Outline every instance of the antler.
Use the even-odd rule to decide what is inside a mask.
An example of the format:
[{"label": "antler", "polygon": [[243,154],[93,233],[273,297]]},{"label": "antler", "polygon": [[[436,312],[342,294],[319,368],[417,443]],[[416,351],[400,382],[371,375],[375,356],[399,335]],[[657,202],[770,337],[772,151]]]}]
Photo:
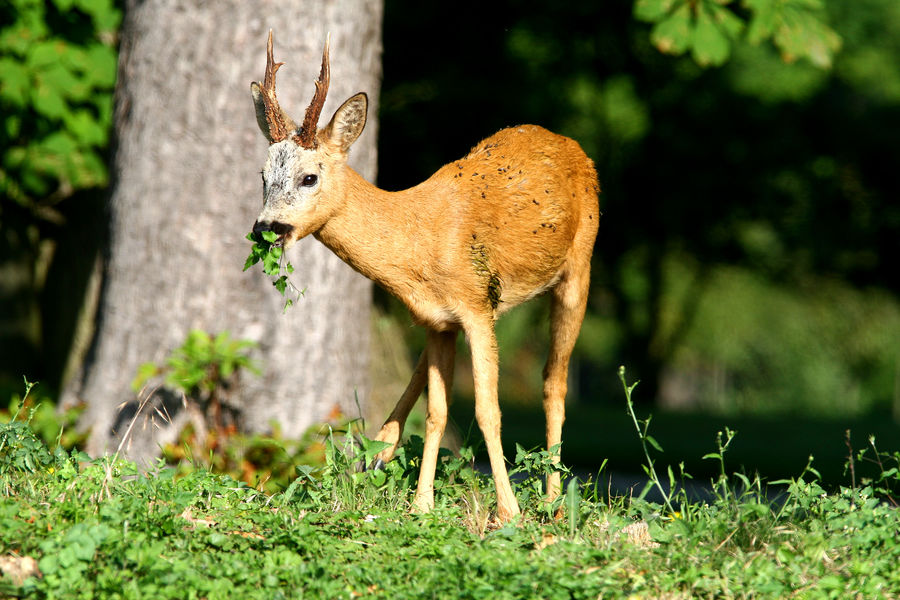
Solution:
[{"label": "antler", "polygon": [[275,92],[275,76],[278,68],[285,63],[279,62],[275,64],[273,56],[273,33],[270,28],[267,45],[267,62],[263,84],[255,82],[251,86],[254,96],[259,96],[262,100],[262,111],[257,102],[257,119],[261,128],[269,133],[268,137],[271,143],[279,142],[288,138],[296,129],[296,125],[280,107]]},{"label": "antler", "polygon": [[330,36],[328,36],[325,43],[319,77],[315,84],[315,91],[311,102],[306,111],[303,122],[298,134],[294,136],[294,140],[304,148],[311,149],[316,147],[316,137],[318,121],[327,95],[330,79],[329,50]]}]

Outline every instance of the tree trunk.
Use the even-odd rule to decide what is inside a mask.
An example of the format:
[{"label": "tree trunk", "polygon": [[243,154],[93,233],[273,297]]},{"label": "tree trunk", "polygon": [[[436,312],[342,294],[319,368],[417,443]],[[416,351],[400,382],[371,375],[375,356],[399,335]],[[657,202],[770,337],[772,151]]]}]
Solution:
[{"label": "tree trunk", "polygon": [[[85,401],[84,424],[92,429],[88,452],[94,454],[115,450],[135,411],[136,394],[130,387],[140,363],[161,362],[194,328],[216,333],[227,329],[233,338],[258,342],[254,355],[263,374],[242,378],[240,391],[245,427],[251,431],[267,431],[276,420],[285,436],[295,437],[337,408],[352,416],[357,412],[355,396],[365,403],[368,391],[371,285],[310,236],[294,247],[288,257],[297,269],[291,279],[307,292],[282,315],[283,300],[259,267],[241,272],[251,244],[245,239],[263,202],[259,172],[266,157],[267,143],[257,128],[249,83],[263,80],[267,29],[275,29],[275,59],[287,63],[278,73],[278,96],[287,112],[300,119],[311,96],[327,32],[331,33],[332,85],[322,118],[324,124],[341,102],[357,91],[367,91],[371,102],[366,130],[353,149],[350,164],[371,181],[375,177],[378,89],[380,81],[382,1],[372,0],[266,2],[161,0],[129,0],[122,34],[115,118],[116,147],[114,155],[108,252],[94,338],[81,373],[68,384],[64,402]],[[153,410],[143,414],[131,432],[126,454],[138,460],[155,454],[160,444],[173,439],[184,420],[180,399],[165,404],[173,422],[167,426]]]}]

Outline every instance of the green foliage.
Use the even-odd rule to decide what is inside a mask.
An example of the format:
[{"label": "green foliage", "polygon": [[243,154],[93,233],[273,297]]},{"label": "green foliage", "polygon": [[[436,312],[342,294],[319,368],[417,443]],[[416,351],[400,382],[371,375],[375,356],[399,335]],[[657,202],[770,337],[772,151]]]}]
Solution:
[{"label": "green foliage", "polygon": [[156,390],[145,390],[152,379],[162,377],[165,384],[181,392],[185,403],[191,408],[191,425],[181,432],[181,441],[185,447],[194,447],[195,454],[175,449],[170,445],[164,448],[164,453],[169,460],[174,456],[178,458],[194,457],[197,452],[206,465],[217,465],[224,471],[236,469],[235,458],[242,471],[244,462],[241,456],[235,457],[230,450],[229,439],[237,436],[242,412],[241,403],[232,397],[243,371],[259,374],[259,370],[246,352],[256,344],[247,340],[232,340],[227,330],[213,337],[201,330],[192,330],[180,347],[175,349],[163,365],[143,363],[131,385],[134,390],[144,395],[143,402],[148,402]]},{"label": "green foliage", "polygon": [[[31,383],[25,379],[25,390],[20,405],[13,410],[9,420],[0,420],[0,493],[9,494],[18,474],[28,474],[53,473],[60,469],[70,471],[72,467],[69,455],[60,443],[61,431],[52,440],[48,440],[46,435],[47,421],[46,417],[40,421],[34,420],[38,410],[43,404],[31,407],[30,395],[35,384]],[[45,431],[45,435],[39,435],[34,427],[42,427]],[[81,459],[85,456],[79,453],[71,456],[75,459]]]},{"label": "green foliage", "polygon": [[231,379],[240,371],[245,369],[258,374],[258,369],[245,351],[250,348],[255,347],[255,343],[247,340],[231,340],[229,332],[223,331],[213,338],[207,332],[200,330],[191,330],[180,348],[175,349],[162,366],[151,363],[145,363],[141,365],[132,386],[135,391],[140,391],[150,378],[164,373],[166,383],[184,392],[188,397],[197,398],[203,395],[214,393],[218,389],[228,386]]},{"label": "green foliage", "polygon": [[6,409],[0,409],[0,423],[6,423],[24,419],[30,428],[44,444],[53,449],[60,447],[67,450],[83,447],[88,432],[78,430],[77,422],[84,409],[83,406],[70,407],[64,411],[59,411],[51,398],[40,394],[40,386],[26,380],[24,395],[13,394]]},{"label": "green foliage", "polygon": [[[673,259],[666,268],[667,293],[662,302],[662,316],[657,334],[661,342],[682,327],[679,346],[670,359],[669,383],[683,396],[689,395],[697,408],[722,414],[822,412],[831,418],[858,415],[873,411],[886,414],[896,413],[897,358],[900,354],[900,306],[891,296],[873,291],[861,292],[833,280],[813,280],[793,288],[774,283],[748,270],[724,267],[707,269],[700,286],[689,284],[698,278],[697,267]],[[777,244],[766,240],[750,241],[756,233],[748,232],[747,245],[759,243],[759,251],[778,254]],[[683,306],[690,304],[695,312],[688,324],[684,322]]]},{"label": "green foliage", "polygon": [[291,295],[287,297],[283,308],[285,312],[293,303],[295,299],[299,299],[306,291],[298,288],[291,282],[288,276],[294,272],[294,268],[290,262],[285,260],[283,248],[278,242],[278,235],[271,231],[265,231],[260,234],[249,233],[245,238],[253,242],[250,254],[246,260],[243,269],[245,271],[257,263],[262,261],[264,273],[273,277],[273,286],[285,297],[287,289],[291,289]]},{"label": "green foliage", "polygon": [[841,39],[823,20],[823,3],[819,0],[744,0],[740,3],[730,0],[637,0],[634,6],[634,14],[637,19],[654,24],[651,34],[651,42],[662,52],[679,56],[690,50],[693,59],[701,66],[719,66],[725,63],[731,54],[733,45],[746,30],[746,41],[755,45],[770,39],[778,49],[784,61],[791,62],[799,58],[808,58],[816,67],[826,68],[831,66],[834,54],[841,47]]},{"label": "green foliage", "polygon": [[[323,467],[300,467],[294,484],[268,497],[226,476],[199,469],[179,477],[163,465],[140,473],[133,464],[103,460],[91,462],[60,456],[55,467],[33,470],[0,454],[5,486],[0,492],[0,552],[4,557],[0,594],[24,598],[203,597],[214,598],[345,597],[589,598],[606,597],[892,597],[900,587],[899,512],[878,499],[869,484],[826,492],[811,471],[784,481],[777,501],[768,500],[764,488],[738,475],[702,502],[676,496],[682,502],[674,513],[646,500],[601,497],[597,488],[570,480],[565,489],[566,520],[547,519],[544,512],[528,505],[516,526],[479,525],[476,501],[491,501],[491,479],[471,469],[471,454],[457,457],[442,452],[435,511],[426,515],[408,515],[422,440],[404,446],[385,471],[358,471],[357,465],[372,458],[382,446],[372,442],[334,443]],[[11,564],[37,564],[15,580],[7,570]],[[545,464],[543,457],[522,453],[519,463]],[[728,432],[715,453],[723,464]],[[886,468],[886,478],[896,484],[900,478]],[[6,439],[8,425],[0,425],[0,438]]]},{"label": "green foliage", "polygon": [[106,185],[107,175],[103,153],[107,145],[112,113],[112,94],[116,73],[115,35],[121,15],[112,0],[56,0],[52,2],[16,0],[2,11],[4,25],[0,29],[0,70],[4,74],[0,91],[0,149],[0,194],[29,208],[52,194],[58,200],[80,189]]},{"label": "green foliage", "polygon": [[632,393],[638,382],[628,385],[626,379],[625,367],[620,365],[618,375],[624,390],[627,411],[634,425],[640,440],[645,459],[644,471],[648,478],[648,482],[638,497],[639,501],[645,498],[651,487],[655,486],[661,495],[670,514],[675,512],[671,498],[671,492],[674,487],[674,477],[670,467],[669,471],[669,491],[664,487],[656,471],[654,460],[651,456],[648,446],[659,452],[663,451],[662,447],[649,433],[649,428],[652,416],[640,421],[635,414],[632,398]]},{"label": "green foliage", "polygon": [[857,489],[856,463],[868,463],[876,467],[875,475],[861,478],[860,483],[868,489],[873,491],[868,494],[888,501],[895,508],[900,508],[900,451],[894,451],[893,453],[878,451],[874,434],[868,437],[868,446],[854,454],[850,439],[850,431],[847,430],[847,445],[850,452],[848,457],[847,470],[849,470],[853,489]]},{"label": "green foliage", "polygon": [[900,25],[900,3],[875,0],[859,0],[852,3],[839,2],[830,7],[835,23],[841,23],[842,35],[848,39],[835,66],[836,74],[852,89],[865,90],[874,105],[887,106],[900,104],[900,61],[896,60],[900,52],[900,39],[895,33]]}]

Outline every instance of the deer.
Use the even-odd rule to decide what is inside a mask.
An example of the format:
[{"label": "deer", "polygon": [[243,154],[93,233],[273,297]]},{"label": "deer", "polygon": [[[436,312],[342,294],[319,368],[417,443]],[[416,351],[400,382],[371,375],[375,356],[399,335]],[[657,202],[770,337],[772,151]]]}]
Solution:
[{"label": "deer", "polygon": [[[494,328],[498,318],[510,309],[543,293],[550,296],[550,344],[542,377],[547,449],[559,447],[564,417],[569,361],[586,312],[592,253],[598,229],[600,189],[594,165],[576,141],[531,124],[503,129],[474,146],[466,156],[443,166],[424,182],[402,191],[384,191],[368,181],[347,165],[349,149],[362,133],[367,120],[368,96],[360,91],[342,103],[324,129],[317,126],[330,83],[329,38],[325,41],[321,67],[311,102],[299,127],[281,108],[275,94],[275,74],[284,63],[273,62],[273,31],[269,31],[264,80],[250,84],[258,126],[270,144],[262,173],[264,205],[252,228],[255,235],[270,231],[277,235],[276,242],[285,249],[310,234],[346,263],[399,299],[408,308],[413,320],[427,330],[426,343],[410,381],[375,439],[388,445],[377,454],[374,467],[381,467],[395,455],[409,413],[427,385],[425,441],[411,512],[424,513],[434,508],[434,479],[440,444],[447,424],[458,334],[462,330],[469,343],[474,383],[476,420],[482,432],[496,489],[496,519],[505,524],[521,513],[511,486],[501,443],[501,413],[498,401],[498,351]],[[557,469],[547,476],[545,494],[549,502],[560,496],[561,478]]]}]

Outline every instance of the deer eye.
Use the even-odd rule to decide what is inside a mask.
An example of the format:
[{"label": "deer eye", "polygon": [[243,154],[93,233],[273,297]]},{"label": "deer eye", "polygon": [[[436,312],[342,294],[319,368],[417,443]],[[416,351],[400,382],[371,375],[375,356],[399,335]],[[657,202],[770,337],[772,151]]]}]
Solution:
[{"label": "deer eye", "polygon": [[302,179],[301,185],[306,187],[310,187],[316,184],[318,179],[317,175],[313,174],[306,174]]}]

